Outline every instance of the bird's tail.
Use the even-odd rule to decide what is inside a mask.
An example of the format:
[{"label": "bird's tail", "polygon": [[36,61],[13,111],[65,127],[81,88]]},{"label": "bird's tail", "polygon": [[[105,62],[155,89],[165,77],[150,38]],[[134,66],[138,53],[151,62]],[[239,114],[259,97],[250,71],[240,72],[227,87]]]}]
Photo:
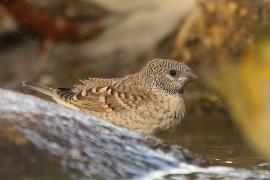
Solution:
[{"label": "bird's tail", "polygon": [[55,89],[48,87],[33,83],[29,82],[22,82],[22,86],[27,87],[35,91],[36,91],[40,92],[44,94],[52,97],[55,96]]}]

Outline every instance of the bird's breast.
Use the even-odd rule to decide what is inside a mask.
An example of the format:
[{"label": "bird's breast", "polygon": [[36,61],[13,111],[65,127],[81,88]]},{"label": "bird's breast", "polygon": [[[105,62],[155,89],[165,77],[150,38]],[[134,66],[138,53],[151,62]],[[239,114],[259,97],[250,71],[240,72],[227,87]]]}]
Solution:
[{"label": "bird's breast", "polygon": [[164,131],[172,128],[178,126],[176,125],[180,124],[181,120],[184,116],[185,112],[185,105],[182,96],[175,96],[164,94],[157,94],[153,100],[145,105],[138,108],[137,112],[143,122],[145,130],[151,133],[155,132]]},{"label": "bird's breast", "polygon": [[101,118],[106,119],[118,125],[128,128],[137,130],[143,132],[152,134],[167,130],[177,126],[181,121],[184,116],[185,112],[185,105],[182,96],[174,96],[161,93],[159,94],[153,94],[152,98],[145,100],[145,102],[141,104],[137,104],[136,106],[120,111],[114,111],[107,113],[98,113],[94,112],[94,115]]}]

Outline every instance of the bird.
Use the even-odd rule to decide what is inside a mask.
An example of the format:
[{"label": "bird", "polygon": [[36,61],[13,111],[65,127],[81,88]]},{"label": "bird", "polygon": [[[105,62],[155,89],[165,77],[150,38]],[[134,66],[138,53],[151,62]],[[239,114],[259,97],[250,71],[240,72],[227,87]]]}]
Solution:
[{"label": "bird", "polygon": [[159,134],[175,127],[179,125],[185,114],[185,104],[183,96],[184,89],[188,83],[198,79],[192,69],[185,64],[175,60],[158,58],[150,61],[139,71],[136,73],[117,78],[106,79],[100,78],[89,78],[85,80],[80,80],[79,84],[75,85],[71,88],[53,88],[29,82],[23,82],[21,85],[49,96],[58,103],[70,108],[81,111],[99,118],[107,120],[116,125],[148,134]]}]

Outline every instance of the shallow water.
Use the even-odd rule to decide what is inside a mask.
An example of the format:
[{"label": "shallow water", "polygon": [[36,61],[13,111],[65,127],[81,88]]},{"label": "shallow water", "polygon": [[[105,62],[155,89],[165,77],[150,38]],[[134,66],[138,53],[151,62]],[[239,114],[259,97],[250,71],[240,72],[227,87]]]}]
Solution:
[{"label": "shallow water", "polygon": [[145,177],[139,178],[141,179],[149,180],[170,179],[176,180],[193,179],[203,179],[201,180],[210,179],[228,179],[232,180],[233,179],[237,180],[242,179],[269,179],[270,177],[270,173],[266,171],[250,171],[243,169],[237,169],[230,167],[223,166],[201,167],[194,165],[183,163],[181,164],[180,164],[178,168],[162,170],[163,171],[156,171],[152,173],[147,174]]},{"label": "shallow water", "polygon": [[265,158],[257,153],[253,148],[249,146],[248,142],[244,140],[241,134],[235,126],[234,124],[227,120],[226,122],[223,120],[217,119],[197,120],[193,120],[186,118],[180,126],[176,129],[170,132],[160,135],[161,138],[171,143],[177,144],[189,149],[194,153],[201,155],[205,159],[210,161],[214,165],[219,165],[232,167],[243,168],[253,170],[270,170],[270,162]]}]

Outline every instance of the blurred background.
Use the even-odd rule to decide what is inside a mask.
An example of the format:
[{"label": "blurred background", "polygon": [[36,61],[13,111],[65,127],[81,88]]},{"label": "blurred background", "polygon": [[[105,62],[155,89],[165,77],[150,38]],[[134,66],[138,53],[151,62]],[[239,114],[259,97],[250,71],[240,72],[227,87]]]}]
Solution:
[{"label": "blurred background", "polygon": [[81,79],[89,77],[117,77],[138,71],[146,62],[154,58],[171,58],[188,64],[201,77],[198,81],[189,85],[184,94],[187,106],[187,114],[181,125],[175,129],[158,136],[172,144],[178,144],[189,149],[193,152],[201,155],[214,164],[253,169],[263,169],[270,170],[270,108],[270,2],[266,0],[172,0],[168,1],[158,0],[139,0],[135,1],[119,0],[52,0],[48,1],[38,0],[0,0],[0,88],[34,94],[34,92],[23,89],[20,85],[22,81],[33,81],[53,87],[70,87]]}]

